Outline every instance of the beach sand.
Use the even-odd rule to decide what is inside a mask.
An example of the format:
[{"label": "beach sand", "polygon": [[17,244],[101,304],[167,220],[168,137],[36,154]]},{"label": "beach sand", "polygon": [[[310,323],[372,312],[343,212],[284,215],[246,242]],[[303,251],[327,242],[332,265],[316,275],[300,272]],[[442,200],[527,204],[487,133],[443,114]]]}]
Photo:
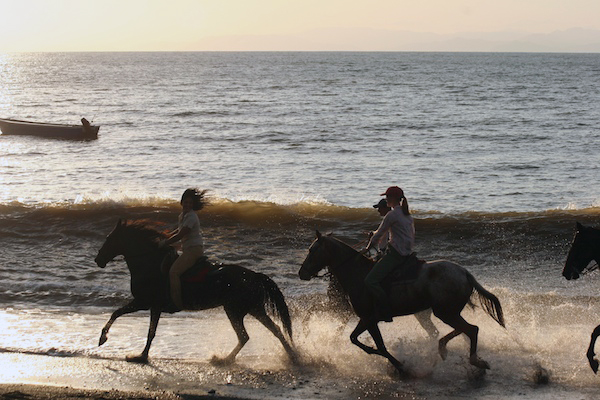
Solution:
[{"label": "beach sand", "polygon": [[437,364],[431,375],[403,379],[393,376],[389,367],[377,357],[364,357],[363,368],[350,371],[329,362],[307,360],[299,365],[290,365],[284,357],[277,358],[277,354],[268,354],[266,359],[276,359],[265,364],[261,359],[245,356],[233,365],[217,366],[207,361],[154,358],[146,365],[130,363],[121,358],[103,358],[96,356],[74,356],[66,354],[47,355],[0,352],[0,399],[199,399],[290,400],[321,399],[341,400],[354,399],[440,399],[445,400],[470,399],[498,400],[502,399],[587,400],[595,399],[600,392],[594,380],[583,385],[554,381],[551,374],[548,380],[538,380],[502,365],[497,359],[494,369],[486,375],[472,375],[472,369],[464,364],[463,356]]},{"label": "beach sand", "polygon": [[[171,359],[152,360],[146,365],[130,363],[120,359],[58,355],[54,356],[5,352],[0,354],[0,399],[79,399],[84,398],[107,399],[252,399],[334,399],[387,398],[390,389],[388,384],[374,380],[342,380],[336,383],[321,367],[309,366],[286,367],[284,359],[274,368],[250,368],[242,362],[226,366],[214,366],[208,362],[186,361]],[[394,390],[393,398],[420,399],[425,398],[417,395],[408,387],[406,392]],[[257,364],[257,360],[249,359],[248,363]]]},{"label": "beach sand", "polygon": [[210,394],[202,395],[194,395],[186,394],[182,396],[167,392],[131,391],[105,390],[78,389],[70,387],[25,384],[0,384],[0,399],[29,399],[33,400],[42,399],[72,400],[85,398],[114,400],[119,399],[137,399],[141,400],[148,399],[178,399],[183,398],[191,400],[195,399],[244,400],[240,398],[228,396],[219,396]]}]

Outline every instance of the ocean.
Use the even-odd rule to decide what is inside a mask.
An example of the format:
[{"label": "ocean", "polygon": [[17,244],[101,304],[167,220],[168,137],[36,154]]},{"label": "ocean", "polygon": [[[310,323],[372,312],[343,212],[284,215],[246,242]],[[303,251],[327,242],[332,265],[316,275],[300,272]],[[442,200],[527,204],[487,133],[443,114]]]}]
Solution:
[{"label": "ocean", "polygon": [[[147,332],[148,312],[124,317],[116,321],[107,344],[97,347],[101,328],[114,310],[129,300],[129,275],[122,257],[100,270],[93,259],[119,218],[149,220],[175,228],[181,193],[190,186],[209,190],[210,205],[199,213],[209,257],[215,261],[238,264],[267,274],[281,287],[292,312],[296,344],[308,362],[300,368],[288,365],[282,347],[251,318],[246,319],[251,339],[231,369],[215,368],[208,361],[213,354],[226,354],[236,345],[235,335],[221,309],[163,316],[150,355],[153,362],[177,377],[153,372],[148,387],[216,385],[219,392],[266,398],[434,398],[458,396],[494,398],[595,398],[598,381],[584,359],[590,333],[600,321],[600,282],[596,272],[570,283],[560,276],[576,223],[600,226],[600,107],[600,54],[457,53],[43,53],[0,54],[0,117],[75,124],[83,117],[101,126],[97,141],[74,141],[0,135],[0,355],[7,361],[28,355],[58,362],[102,360],[112,372],[128,352],[141,352]],[[465,319],[480,326],[479,354],[493,366],[482,380],[467,367],[467,342],[457,339],[450,344],[448,360],[441,362],[433,344],[411,316],[381,326],[389,347],[421,377],[408,383],[391,378],[384,359],[364,354],[348,340],[355,319],[343,326],[334,314],[306,312],[325,299],[326,280],[301,282],[296,275],[317,229],[360,247],[381,220],[372,206],[388,186],[402,186],[416,221],[416,250],[423,259],[449,259],[466,267],[484,286],[500,298],[508,322],[506,331],[479,310],[464,309]],[[0,368],[0,381],[65,382],[64,374]],[[85,385],[128,386],[121,376],[83,377],[69,372]],[[542,368],[549,373],[549,384],[541,385],[533,376]],[[433,322],[443,334],[451,330],[434,317]]]}]

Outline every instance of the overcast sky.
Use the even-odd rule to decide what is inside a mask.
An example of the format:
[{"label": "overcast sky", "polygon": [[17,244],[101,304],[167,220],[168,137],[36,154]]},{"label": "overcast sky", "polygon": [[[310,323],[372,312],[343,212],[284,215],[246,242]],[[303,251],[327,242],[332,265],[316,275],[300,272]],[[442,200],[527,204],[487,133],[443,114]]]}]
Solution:
[{"label": "overcast sky", "polygon": [[[447,34],[463,32],[491,32],[520,31],[534,33],[547,33],[573,28],[600,29],[600,0],[260,0],[0,0],[0,52],[39,51],[180,51],[206,50],[206,43],[212,43],[210,50],[218,50],[213,43],[226,43],[229,37],[239,38],[236,50],[252,50],[253,38],[264,36],[286,37],[329,28],[362,28]],[[348,40],[357,40],[350,34]]]}]

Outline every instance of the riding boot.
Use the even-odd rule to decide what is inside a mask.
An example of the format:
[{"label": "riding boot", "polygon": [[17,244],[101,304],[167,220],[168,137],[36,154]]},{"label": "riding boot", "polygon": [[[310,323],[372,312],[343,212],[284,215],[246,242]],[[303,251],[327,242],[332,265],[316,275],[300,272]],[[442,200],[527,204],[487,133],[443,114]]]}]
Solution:
[{"label": "riding boot", "polygon": [[374,307],[373,314],[377,320],[387,322],[392,322],[393,318],[393,313],[387,301],[383,301],[380,299],[374,299]]},{"label": "riding boot", "polygon": [[176,313],[181,311],[182,310],[171,301],[169,301],[164,307],[162,311],[168,313],[172,313],[170,314]]},{"label": "riding boot", "polygon": [[171,293],[170,284],[170,279],[171,278],[167,277],[167,283],[165,293],[165,300],[163,304],[163,308],[162,311],[168,313],[175,313],[181,311],[181,308],[178,307],[173,300]]}]

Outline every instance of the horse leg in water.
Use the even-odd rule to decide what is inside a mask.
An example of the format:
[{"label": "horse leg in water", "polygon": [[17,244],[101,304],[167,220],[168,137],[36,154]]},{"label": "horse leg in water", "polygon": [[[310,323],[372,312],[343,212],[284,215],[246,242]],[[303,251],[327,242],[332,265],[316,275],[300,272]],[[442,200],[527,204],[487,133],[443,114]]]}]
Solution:
[{"label": "horse leg in water", "polygon": [[600,325],[598,325],[594,330],[592,333],[589,347],[587,351],[587,356],[590,366],[594,372],[594,373],[598,373],[599,363],[594,357],[595,357],[594,346],[595,348],[595,343],[597,339],[600,334]]},{"label": "horse leg in water", "polygon": [[462,332],[455,329],[451,332],[439,340],[438,349],[440,355],[442,359],[442,360],[446,360],[447,354],[448,352],[446,346],[449,341],[455,337],[461,334],[462,334]]},{"label": "horse leg in water", "polygon": [[130,362],[143,363],[148,363],[148,356],[151,344],[155,336],[157,327],[162,311],[160,307],[151,307],[151,317],[149,329],[147,339],[146,345],[141,355],[137,356],[127,356],[126,360]]},{"label": "horse leg in water", "polygon": [[439,332],[431,320],[432,311],[433,310],[429,309],[413,314],[422,327],[427,333],[430,338],[433,339],[438,338]]},{"label": "horse leg in water", "polygon": [[216,356],[212,356],[211,362],[215,364],[224,365],[233,363],[237,355],[243,347],[249,341],[249,336],[244,325],[243,320],[247,313],[247,311],[240,311],[239,307],[225,306],[225,311],[238,338],[238,345],[231,351],[229,355],[224,358],[220,358]]},{"label": "horse leg in water", "polygon": [[[455,330],[440,340],[440,348],[445,348],[445,344],[451,339],[457,336],[461,333],[465,333],[470,339],[470,363],[475,366],[482,369],[489,369],[490,367],[488,363],[477,356],[478,327],[467,322],[459,314],[451,315],[435,315],[447,324],[454,328]],[[442,350],[440,350],[440,354],[442,355]]]},{"label": "horse leg in water", "polygon": [[[356,345],[368,354],[376,354],[387,358],[397,370],[401,373],[403,372],[402,364],[389,353],[386,348],[377,323],[372,321],[366,322],[361,319],[355,329],[350,336],[351,342]],[[358,340],[358,336],[366,330],[368,330],[376,345],[377,349],[373,348],[362,343]]]},{"label": "horse leg in water", "polygon": [[288,343],[280,329],[269,316],[265,312],[264,308],[260,308],[249,313],[256,318],[260,322],[276,337],[277,337],[283,346],[292,361],[297,361],[298,357],[294,349]]},{"label": "horse leg in water", "polygon": [[123,315],[131,313],[138,311],[147,309],[147,307],[144,307],[135,299],[126,305],[116,310],[111,316],[109,320],[103,328],[99,341],[99,346],[103,345],[107,341],[107,337],[109,330],[116,319]]}]

